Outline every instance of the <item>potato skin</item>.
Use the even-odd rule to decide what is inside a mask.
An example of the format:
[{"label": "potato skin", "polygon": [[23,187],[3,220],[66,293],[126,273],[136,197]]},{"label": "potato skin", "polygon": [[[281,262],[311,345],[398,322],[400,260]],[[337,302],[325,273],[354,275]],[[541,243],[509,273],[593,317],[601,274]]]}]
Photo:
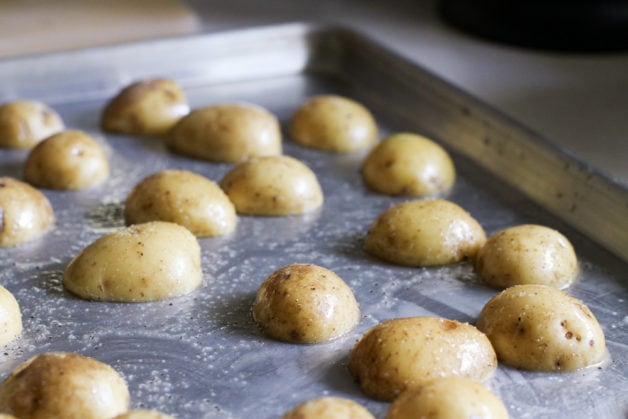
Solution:
[{"label": "potato skin", "polygon": [[17,100],[0,105],[0,147],[22,149],[29,149],[45,138],[64,129],[64,124],[60,116],[52,108],[45,104],[37,101],[21,100]]},{"label": "potato skin", "polygon": [[278,340],[297,343],[318,343],[336,338],[350,331],[359,321],[360,310],[352,291],[344,281],[333,272],[325,268],[309,264],[291,264],[278,269],[265,280],[258,290],[252,310],[253,317],[265,334]]},{"label": "potato skin", "polygon": [[131,410],[117,416],[112,419],[174,419],[174,417],[158,411],[153,410],[141,409],[135,409],[137,410]]},{"label": "potato skin", "polygon": [[439,145],[433,141],[423,136],[410,133],[397,133],[386,138],[372,148],[363,163],[361,172],[366,185],[378,192],[390,195],[419,196],[427,196],[441,194],[449,190],[453,186],[455,179],[455,169],[449,154]]},{"label": "potato skin", "polygon": [[174,80],[159,78],[143,80],[132,83],[121,90],[105,107],[101,119],[101,123],[104,130],[108,132],[142,135],[165,135],[181,118],[189,113],[189,108],[186,97],[179,86]]},{"label": "potato skin", "polygon": [[472,325],[451,320],[431,317],[412,317],[387,320],[375,326],[365,333],[352,349],[349,356],[348,367],[365,394],[376,399],[391,401],[406,389],[413,388],[433,378],[447,376],[461,376],[481,381],[489,377],[497,367],[496,355],[487,337]]},{"label": "potato skin", "polygon": [[127,410],[130,397],[125,381],[113,368],[99,361],[73,353],[52,352],[41,354],[19,365],[0,386],[0,410],[14,415],[22,419],[73,418],[97,419],[114,416]]},{"label": "potato skin", "polygon": [[516,368],[538,371],[570,371],[603,362],[607,356],[604,334],[595,317],[584,303],[551,286],[531,284],[510,287],[488,301],[481,311],[477,321],[477,327],[487,335],[496,351],[500,362]]},{"label": "potato skin", "polygon": [[416,418],[447,419],[473,418],[478,419],[508,419],[508,412],[502,401],[486,387],[481,384],[467,378],[451,376],[433,379],[415,388],[404,391],[391,405],[387,413],[386,419],[412,419]]},{"label": "potato skin", "polygon": [[376,419],[365,407],[349,399],[328,396],[310,400],[302,403],[283,415],[281,419]]},{"label": "potato skin", "polygon": [[492,235],[480,250],[475,262],[476,271],[485,282],[493,287],[504,288],[515,285],[526,284],[542,284],[562,288],[568,287],[578,276],[579,271],[577,258],[573,247],[566,237],[557,231],[548,227],[537,225],[520,225],[505,229]]},{"label": "potato skin", "polygon": [[298,160],[288,156],[269,156],[253,158],[238,165],[225,175],[219,184],[234,204],[238,213],[250,215],[278,216],[300,214],[314,211],[322,205],[324,199],[322,190],[315,174],[304,164]]},{"label": "potato skin", "polygon": [[22,317],[19,305],[12,293],[1,285],[0,286],[0,347],[5,345],[16,339],[21,334],[23,325],[22,322]]},{"label": "potato skin", "polygon": [[374,118],[368,109],[361,104],[351,99],[335,95],[319,95],[309,99],[300,106],[289,121],[288,132],[294,142],[309,147],[332,152],[350,152],[365,148],[375,143],[378,137],[378,128]]},{"label": "potato skin", "polygon": [[244,104],[220,104],[194,110],[188,115],[180,120],[173,129],[167,139],[167,144],[171,150],[177,153],[196,158],[219,162],[235,163],[244,161],[252,157],[280,155],[282,151],[282,141],[280,125],[276,117],[268,111],[259,106]]},{"label": "potato skin", "polygon": [[75,130],[67,130],[53,135],[40,142],[30,152],[25,163],[24,170],[25,181],[42,188],[75,190],[92,187],[101,184],[109,177],[109,165],[107,156],[103,148],[90,136],[83,132]]},{"label": "potato skin", "polygon": [[11,246],[37,239],[45,234],[55,224],[55,218],[52,206],[44,194],[26,183],[17,180],[9,177],[0,177],[0,246]]},{"label": "potato skin", "polygon": [[200,237],[224,235],[230,233],[235,229],[237,222],[235,208],[227,196],[217,184],[206,178],[193,172],[182,170],[165,170],[149,176],[136,185],[127,197],[124,210],[125,219],[128,224],[137,224],[152,221],[169,221],[183,226],[190,230],[193,234]]},{"label": "potato skin", "polygon": [[79,297],[90,300],[129,302],[140,302],[153,301],[180,296],[189,293],[198,287],[202,280],[200,256],[200,247],[195,237],[185,228],[173,223],[156,221],[127,227],[101,237],[81,251],[67,266],[64,273],[63,284],[66,289]]},{"label": "potato skin", "polygon": [[473,259],[486,240],[485,232],[479,223],[468,213],[455,203],[442,199],[429,199],[409,201],[393,206],[378,216],[367,233],[364,247],[367,252],[391,263],[409,266],[431,266],[449,264],[459,262],[466,258]]}]

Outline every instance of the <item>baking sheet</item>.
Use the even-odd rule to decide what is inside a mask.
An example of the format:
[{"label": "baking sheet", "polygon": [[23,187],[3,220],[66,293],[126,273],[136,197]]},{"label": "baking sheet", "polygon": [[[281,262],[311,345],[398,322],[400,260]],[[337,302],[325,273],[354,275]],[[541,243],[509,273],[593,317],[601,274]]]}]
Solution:
[{"label": "baking sheet", "polygon": [[[0,283],[14,293],[22,308],[25,330],[20,340],[0,352],[0,377],[4,377],[20,362],[39,352],[58,350],[79,352],[112,365],[128,380],[133,406],[158,409],[180,417],[275,418],[299,402],[325,395],[349,397],[363,404],[378,417],[384,417],[388,404],[371,400],[361,394],[346,368],[347,353],[361,334],[382,320],[403,316],[432,315],[473,323],[483,305],[497,292],[481,284],[468,263],[436,268],[411,268],[389,265],[366,254],[362,249],[364,235],[377,214],[403,199],[375,194],[364,187],[358,170],[365,153],[336,155],[303,148],[284,139],[285,153],[302,160],[316,172],[325,194],[325,206],[317,213],[290,217],[241,217],[235,233],[226,237],[201,239],[204,280],[202,288],[185,297],[147,304],[120,304],[82,301],[65,292],[61,284],[63,269],[74,255],[98,237],[123,225],[122,204],[130,189],[145,176],[166,168],[186,168],[218,181],[233,166],[194,160],[169,153],[160,140],[102,133],[98,125],[104,103],[123,86],[136,79],[157,76],[173,77],[182,84],[193,108],[228,101],[248,101],[268,108],[284,123],[299,104],[312,94],[334,92],[352,97],[372,108],[383,134],[399,131],[420,131],[440,141],[451,151],[460,177],[448,198],[466,208],[490,233],[518,223],[539,223],[559,229],[573,242],[581,262],[581,279],[568,291],[589,305],[604,329],[611,358],[607,365],[561,374],[529,373],[501,366],[487,385],[503,399],[513,418],[545,418],[560,414],[575,418],[624,418],[628,412],[628,324],[626,266],[628,192],[504,116],[366,39],[347,30],[300,24],[293,24],[0,61],[1,100],[27,97],[46,101],[59,111],[68,127],[85,130],[104,142],[110,153],[112,176],[103,187],[81,192],[45,191],[57,212],[57,227],[41,240],[14,248],[0,248]],[[362,318],[356,330],[328,344],[298,345],[277,342],[262,336],[250,317],[250,307],[259,284],[278,267],[295,262],[315,263],[333,270],[351,286],[362,309]],[[0,174],[21,178],[21,166],[27,152],[2,150]]]}]

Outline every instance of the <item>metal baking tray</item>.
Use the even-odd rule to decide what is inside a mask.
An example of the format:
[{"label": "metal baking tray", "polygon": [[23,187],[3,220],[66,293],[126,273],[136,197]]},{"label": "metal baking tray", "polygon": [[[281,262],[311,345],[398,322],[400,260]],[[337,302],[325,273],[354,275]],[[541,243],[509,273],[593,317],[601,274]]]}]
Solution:
[{"label": "metal baking tray", "polygon": [[[285,138],[285,153],[303,160],[317,173],[326,197],[323,209],[311,215],[287,217],[240,217],[236,232],[228,237],[201,239],[204,286],[186,297],[154,303],[124,304],[82,301],[64,291],[60,280],[70,258],[99,236],[123,226],[122,204],[130,189],[145,176],[165,168],[186,168],[218,181],[231,166],[195,160],[169,153],[160,139],[104,134],[98,125],[105,102],[131,81],[155,76],[174,77],[183,87],[193,108],[226,101],[248,101],[268,108],[284,123],[302,101],[317,93],[338,93],[364,102],[375,114],[383,134],[413,130],[438,140],[453,154],[459,177],[448,198],[460,204],[478,219],[488,233],[519,223],[539,223],[558,229],[574,243],[582,268],[581,279],[567,291],[586,302],[600,322],[606,335],[610,363],[570,373],[533,373],[500,366],[487,385],[503,399],[513,418],[549,418],[558,415],[573,418],[624,418],[628,411],[628,191],[500,113],[367,38],[345,28],[297,23],[26,57],[0,61],[0,99],[29,98],[45,101],[59,111],[68,127],[88,131],[109,147],[113,176],[100,188],[78,192],[44,191],[53,204],[59,221],[53,231],[40,240],[14,248],[0,248],[0,283],[13,292],[21,305],[25,326],[22,338],[0,351],[0,379],[25,359],[43,351],[74,351],[109,363],[128,380],[133,406],[158,409],[181,418],[273,418],[306,399],[327,395],[349,397],[363,404],[378,417],[384,417],[388,404],[364,397],[346,369],[348,351],[363,332],[381,321],[399,316],[432,315],[473,323],[484,303],[498,291],[482,285],[468,263],[432,268],[412,268],[390,265],[365,254],[362,247],[367,228],[381,211],[406,199],[379,195],[365,188],[358,171],[365,152],[340,155],[302,148]],[[353,288],[362,310],[361,322],[352,333],[328,343],[312,345],[281,344],[262,335],[250,317],[250,307],[259,284],[275,269],[292,262],[313,262],[335,271]],[[20,177],[26,151],[0,151],[0,174]]]}]

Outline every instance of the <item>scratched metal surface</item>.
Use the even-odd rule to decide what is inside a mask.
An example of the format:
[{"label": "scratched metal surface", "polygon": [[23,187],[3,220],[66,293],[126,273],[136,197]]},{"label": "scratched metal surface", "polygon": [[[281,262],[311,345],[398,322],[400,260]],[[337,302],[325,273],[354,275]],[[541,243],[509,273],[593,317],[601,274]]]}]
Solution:
[{"label": "scratched metal surface", "polygon": [[[434,268],[397,267],[372,258],[361,249],[369,224],[386,208],[405,199],[377,195],[364,187],[358,170],[364,153],[337,155],[302,148],[285,139],[285,153],[301,159],[316,172],[325,194],[325,207],[313,214],[291,217],[240,217],[236,232],[228,237],[201,239],[204,286],[186,297],[153,303],[123,304],[81,301],[64,291],[60,281],[66,264],[79,251],[101,235],[123,226],[122,204],[130,189],[145,176],[165,168],[187,168],[218,182],[231,166],[200,161],[170,154],[161,140],[102,133],[99,127],[100,113],[107,100],[129,81],[152,76],[174,77],[182,84],[192,107],[228,101],[247,101],[266,107],[284,122],[304,99],[316,93],[333,92],[359,99],[372,109],[384,133],[409,130],[425,133],[442,142],[453,154],[459,177],[449,197],[473,214],[489,234],[510,225],[538,222],[561,230],[574,244],[583,267],[580,280],[568,290],[591,308],[604,329],[610,354],[608,364],[571,373],[529,373],[501,366],[487,385],[503,399],[513,418],[549,418],[558,414],[573,418],[624,418],[628,410],[628,271],[621,248],[628,229],[626,222],[628,193],[506,118],[438,79],[352,33],[302,24],[293,24],[0,61],[1,100],[25,97],[44,100],[60,112],[68,127],[85,130],[107,146],[113,173],[104,186],[81,192],[44,191],[53,204],[58,220],[56,228],[40,240],[13,248],[0,248],[0,283],[14,293],[21,306],[25,325],[22,338],[0,351],[0,378],[4,378],[19,362],[44,351],[74,351],[100,360],[115,367],[128,381],[134,407],[154,408],[180,417],[273,418],[304,400],[324,395],[349,397],[365,405],[379,418],[384,417],[388,405],[363,396],[345,368],[350,347],[366,330],[383,320],[401,316],[432,315],[473,323],[483,304],[497,292],[482,285],[468,263]],[[353,289],[363,315],[357,329],[333,342],[315,345],[298,345],[276,342],[262,335],[250,317],[250,307],[259,284],[275,269],[294,262],[316,263],[337,272]],[[20,177],[26,151],[0,151],[0,174]],[[588,213],[592,195],[598,202],[598,215]]]}]

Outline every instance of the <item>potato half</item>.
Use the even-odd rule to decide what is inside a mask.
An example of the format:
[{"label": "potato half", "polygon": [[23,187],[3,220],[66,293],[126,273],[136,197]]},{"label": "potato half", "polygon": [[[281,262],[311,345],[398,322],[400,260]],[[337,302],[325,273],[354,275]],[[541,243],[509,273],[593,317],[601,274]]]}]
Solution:
[{"label": "potato half", "polygon": [[253,317],[265,334],[279,340],[298,343],[316,343],[333,339],[346,333],[355,327],[359,320],[360,310],[352,291],[344,281],[332,271],[319,266],[308,264],[292,264],[283,267],[271,274],[262,284],[258,290],[252,310]]},{"label": "potato half", "polygon": [[0,246],[11,246],[37,239],[45,234],[55,223],[55,218],[52,206],[44,194],[28,184],[9,177],[0,177]]},{"label": "potato half", "polygon": [[264,108],[255,105],[245,104],[220,104],[194,110],[180,121],[173,129],[167,139],[167,144],[174,152],[196,158],[219,162],[240,162],[256,156],[265,156],[280,155],[282,151],[282,141],[280,125],[276,117]]},{"label": "potato half", "polygon": [[485,386],[468,378],[452,376],[433,379],[415,388],[404,391],[390,406],[387,413],[386,419],[413,419],[417,418],[446,419],[474,418],[479,419],[509,419],[508,411],[501,400]]},{"label": "potato half", "polygon": [[475,263],[476,270],[482,279],[488,284],[495,287],[504,288],[515,285],[526,284],[542,284],[562,288],[569,286],[577,277],[579,271],[577,258],[573,247],[567,238],[557,231],[548,227],[537,225],[521,225],[505,229],[492,235],[478,253]]},{"label": "potato half", "polygon": [[69,263],[64,272],[63,285],[67,290],[84,299],[125,302],[139,302],[154,301],[184,295],[194,290],[201,284],[202,278],[200,254],[200,247],[196,238],[184,227],[168,222],[155,221],[147,223],[134,225],[103,236],[85,248]]},{"label": "potato half", "polygon": [[27,149],[32,147],[45,138],[64,129],[64,124],[60,116],[51,108],[47,105],[37,101],[17,100],[0,105],[0,147],[9,148]]},{"label": "potato half", "polygon": [[447,191],[453,186],[455,179],[455,169],[452,161],[446,150],[432,140],[420,135],[409,133],[398,133],[385,138],[370,151],[363,163],[361,173],[366,184],[372,189],[378,192],[390,195],[425,196],[440,194]]},{"label": "potato half", "polygon": [[158,411],[153,410],[141,409],[137,409],[135,410],[131,410],[115,417],[114,419],[174,419],[174,417]]},{"label": "potato half", "polygon": [[101,121],[103,129],[110,132],[143,135],[164,135],[184,116],[190,112],[186,97],[177,83],[174,80],[159,78],[134,82],[123,89],[107,104],[103,112]]},{"label": "potato half", "polygon": [[83,132],[75,130],[67,130],[53,135],[40,142],[30,152],[25,163],[24,170],[25,180],[34,185],[45,188],[74,190],[92,187],[101,184],[109,177],[109,166],[107,154],[101,145],[89,135]]},{"label": "potato half", "polygon": [[605,360],[607,356],[604,334],[597,320],[587,306],[579,300],[551,286],[531,284],[510,287],[488,301],[481,311],[476,326],[488,336],[501,362],[516,368],[539,371],[570,371],[590,365],[598,364]]},{"label": "potato half", "polygon": [[451,320],[431,317],[410,317],[393,319],[380,323],[365,333],[352,349],[349,356],[348,368],[359,384],[363,392],[373,398],[390,401],[407,389],[416,387],[433,378],[448,376],[461,376],[481,381],[489,377],[497,367],[496,355],[487,337],[472,325]]},{"label": "potato half", "polygon": [[466,258],[473,259],[486,240],[485,232],[479,223],[467,212],[455,203],[441,199],[407,201],[394,206],[379,215],[368,231],[365,241],[365,250],[370,253],[386,261],[401,265],[414,266],[429,266],[449,264],[459,262]]},{"label": "potato half", "polygon": [[136,224],[151,221],[168,221],[184,226],[198,237],[224,235],[233,231],[238,223],[235,208],[228,197],[216,183],[202,176],[192,172],[183,170],[166,170],[154,174],[141,181],[130,193],[126,199],[124,211],[125,219],[128,224]]},{"label": "potato half", "polygon": [[94,359],[72,353],[52,352],[39,355],[19,365],[0,386],[0,411],[12,414],[21,419],[75,418],[96,419],[112,417],[128,409],[130,396],[125,380],[110,366]]},{"label": "potato half", "polygon": [[238,213],[251,215],[280,216],[307,213],[315,210],[321,206],[324,199],[321,187],[315,174],[305,164],[289,156],[269,156],[253,158],[238,165],[228,172],[221,181],[220,185],[234,204]]},{"label": "potato half", "polygon": [[22,332],[22,318],[19,305],[12,293],[2,286],[0,284],[0,346],[3,346],[15,340]]},{"label": "potato half", "polygon": [[297,406],[282,416],[282,419],[374,419],[375,417],[364,407],[358,403],[346,398],[334,397],[328,396],[307,401]]},{"label": "potato half", "polygon": [[310,98],[299,107],[289,121],[288,132],[292,140],[297,143],[309,147],[334,152],[349,152],[369,147],[378,140],[378,128],[374,117],[366,107],[354,100],[345,97],[334,95],[321,95]]}]

